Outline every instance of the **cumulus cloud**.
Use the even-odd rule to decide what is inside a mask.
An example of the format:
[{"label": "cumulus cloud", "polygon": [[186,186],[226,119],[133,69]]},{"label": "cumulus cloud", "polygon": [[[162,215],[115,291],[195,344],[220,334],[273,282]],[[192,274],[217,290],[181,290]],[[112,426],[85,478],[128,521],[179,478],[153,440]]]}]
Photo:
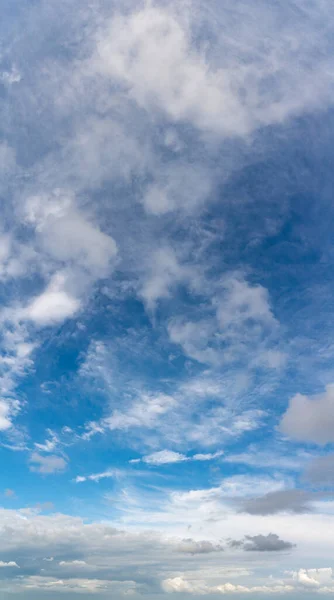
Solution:
[{"label": "cumulus cloud", "polygon": [[309,396],[298,394],[292,397],[287,410],[283,416],[280,423],[280,429],[282,433],[293,439],[323,445],[334,442],[334,385],[332,384],[327,386],[325,392],[319,395]]},{"label": "cumulus cloud", "polygon": [[36,233],[36,242],[53,258],[58,261],[68,261],[78,268],[82,268],[95,277],[101,277],[107,273],[109,268],[111,259],[115,257],[117,250],[115,242],[110,236],[103,233],[97,225],[92,222],[88,215],[84,215],[75,204],[75,200],[72,193],[61,190],[55,190],[51,196],[35,196],[28,198],[24,206],[26,222],[34,228]]},{"label": "cumulus cloud", "polygon": [[[127,16],[120,16],[113,19],[111,25],[100,36],[97,49],[98,67],[103,74],[121,80],[139,105],[148,108],[152,106],[165,111],[169,117],[176,121],[190,120],[203,129],[220,127],[225,134],[248,132],[247,113],[236,95],[234,95],[223,72],[211,71],[197,52],[191,49],[187,32],[182,25],[175,17],[173,13],[156,6],[148,6]],[[163,75],[160,69],[164,63]]]},{"label": "cumulus cloud", "polygon": [[[221,188],[231,173],[238,179],[245,153],[247,164],[265,156],[269,137],[270,152],[275,152],[275,140],[287,136],[282,127],[277,138],[270,127],[316,107],[326,108],[333,97],[332,38],[333,7],[330,1],[273,3],[257,0],[251,8],[246,0],[209,2],[109,3],[92,0],[88,5],[60,1],[58,9],[45,1],[24,9],[25,23],[21,35],[9,40],[14,56],[29,56],[17,67],[8,65],[0,76],[15,111],[15,128],[8,136],[17,147],[0,144],[0,174],[13,185],[13,208],[5,216],[6,232],[0,236],[0,278],[8,287],[8,307],[1,312],[2,331],[0,429],[8,432],[26,394],[15,395],[17,381],[30,371],[40,340],[55,337],[43,327],[57,326],[80,315],[87,323],[87,340],[95,323],[111,345],[108,314],[113,315],[115,346],[120,345],[131,329],[130,311],[137,317],[136,338],[148,336],[146,346],[163,345],[159,360],[133,363],[130,349],[117,372],[131,371],[135,383],[125,382],[105,365],[86,362],[79,375],[89,376],[95,365],[104,378],[103,404],[83,403],[73,417],[89,424],[72,438],[86,443],[97,433],[121,438],[150,465],[213,460],[221,455],[215,449],[261,427],[267,417],[258,395],[268,396],[268,371],[279,371],[286,360],[280,344],[280,328],[272,302],[278,296],[268,294],[274,280],[261,270],[247,268],[247,237],[226,223],[230,238],[241,238],[242,253],[236,257],[233,244],[220,245],[222,237],[217,234],[232,194],[231,212],[244,214],[238,194]],[[190,568],[184,569],[177,562],[189,560],[213,561],[219,543],[188,539],[183,528],[177,557],[170,557],[164,541],[153,537],[116,532],[109,527],[62,516],[32,518],[27,511],[4,517],[2,542],[23,553],[55,555],[43,577],[32,570],[16,584],[29,591],[102,592],[112,595],[134,592],[132,577],[143,577],[145,556],[150,558],[149,576],[168,590],[201,593],[285,592],[284,585],[241,585],[225,580],[193,583]],[[187,518],[207,523],[243,523],[236,536],[249,532],[244,550],[284,550],[288,543],[272,534],[258,536],[257,517],[283,512],[299,516],[309,508],[312,497],[306,492],[285,489],[294,483],[278,475],[221,477],[218,464],[209,472],[214,482],[192,481],[193,489],[167,491],[155,514],[148,506],[131,507],[123,499],[123,522],[133,527],[155,526],[163,518],[169,527],[184,528]],[[305,396],[303,402],[292,400],[281,426],[285,434],[305,441],[332,442],[331,402]],[[45,474],[64,471],[67,461],[57,454],[62,435],[48,432],[44,442],[31,441],[30,469]],[[122,299],[131,297],[133,304],[140,298],[149,312],[163,313],[154,330],[140,329],[141,307],[123,313]],[[95,473],[77,476],[77,483],[117,477],[117,470],[99,464]],[[250,228],[255,249],[254,220],[273,221],[271,201],[252,214]],[[74,571],[94,558],[98,572],[89,580]],[[106,285],[113,292],[99,299],[99,281],[110,277],[116,263],[120,270]],[[186,369],[187,377],[208,370],[189,385],[174,383]],[[159,390],[152,392],[144,377],[159,376]],[[225,274],[235,263],[245,265],[245,273]],[[251,206],[257,202],[248,172],[241,175],[250,185]],[[216,185],[224,201],[219,204],[217,221],[211,213],[218,200]],[[119,582],[108,569],[115,560],[120,568]],[[262,467],[274,467],[275,456],[263,456]],[[258,461],[240,455],[237,462],[252,466]],[[101,359],[101,346],[92,342],[90,352]],[[70,321],[61,336],[75,338]],[[211,261],[206,251],[210,245],[220,248]],[[83,311],[94,294],[92,316]],[[124,555],[134,571],[124,573]],[[247,381],[254,381],[254,394],[247,393]],[[4,137],[12,125],[5,118]],[[244,511],[233,520],[236,506]],[[25,135],[35,142],[27,147]],[[315,468],[330,470],[330,463]],[[158,468],[148,470],[157,477]]]},{"label": "cumulus cloud", "polygon": [[0,561],[0,568],[5,568],[9,567],[13,568],[20,568],[16,562],[15,561],[3,562],[5,561]]},{"label": "cumulus cloud", "polygon": [[216,367],[242,361],[247,362],[249,368],[264,367],[270,369],[280,369],[284,364],[285,358],[284,353],[274,344],[279,325],[271,310],[268,291],[262,285],[252,285],[239,273],[226,274],[217,284],[211,301],[214,312],[207,311],[205,318],[201,317],[194,321],[180,317],[171,319],[168,326],[169,337],[172,342],[181,346],[184,353],[196,361]]},{"label": "cumulus cloud", "polygon": [[[254,575],[245,568],[239,569],[235,567],[228,546],[223,553],[222,544],[216,539],[207,540],[173,536],[169,537],[158,531],[136,531],[132,528],[120,529],[106,523],[88,522],[78,517],[61,514],[42,515],[31,509],[24,509],[17,511],[1,509],[0,514],[0,528],[3,533],[0,542],[1,556],[11,556],[8,566],[15,562],[21,568],[16,577],[11,575],[10,579],[1,582],[7,593],[30,589],[47,591],[50,582],[58,582],[54,589],[75,592],[85,584],[87,592],[109,590],[113,583],[133,581],[133,589],[153,592],[160,583],[166,592],[188,592],[192,594],[203,593],[207,595],[250,590],[255,594],[295,591],[301,588],[305,577],[297,573],[286,573],[285,581],[270,578],[267,574]],[[249,535],[242,541],[255,545],[259,552],[271,551],[273,543],[278,551],[278,539],[272,535]],[[328,569],[311,569],[306,572],[307,577],[321,583],[315,589],[333,586]],[[318,527],[327,533],[327,542],[332,540],[327,520],[319,519],[313,522],[317,535],[310,531],[309,540],[313,544],[318,533]],[[186,515],[193,512],[194,505],[189,494],[185,502],[185,512],[177,515],[177,519],[187,519]],[[200,526],[209,515],[208,507],[204,505],[198,515]],[[248,551],[243,558],[254,568],[253,556]],[[160,529],[164,513],[158,510],[157,521]],[[225,531],[229,520],[223,519],[221,531]],[[299,527],[308,527],[304,521],[296,526],[297,533]],[[230,531],[235,530],[236,520],[230,524]],[[240,587],[240,577],[247,582]],[[157,556],[164,558],[157,564]],[[215,531],[220,526],[216,522]],[[138,523],[138,512],[135,517]],[[295,516],[291,524],[296,522]]]},{"label": "cumulus cloud", "polygon": [[[151,4],[127,14],[116,16],[105,25],[98,37],[97,49],[93,64],[97,72],[121,83],[128,94],[140,106],[148,110],[162,111],[171,120],[189,122],[201,130],[214,132],[223,136],[244,135],[260,125],[280,122],[289,116],[329,100],[333,83],[328,68],[328,59],[315,59],[314,47],[324,45],[320,33],[312,27],[307,13],[298,12],[301,19],[298,23],[303,33],[296,38],[296,15],[291,4],[286,7],[284,25],[273,17],[272,9],[263,2],[259,2],[255,10],[261,18],[253,20],[243,4],[239,4],[230,15],[222,5],[222,11],[217,10],[217,19],[222,18],[222,36],[224,40],[224,58],[218,66],[209,62],[210,53],[205,54],[191,44],[191,22],[185,11],[175,10],[173,4],[168,8]],[[318,92],[311,85],[311,71],[310,62],[318,66],[322,83]],[[246,28],[236,30],[237,16],[241,8]],[[322,7],[324,20],[329,18],[330,9],[327,4]],[[293,91],[292,83],[297,81],[296,89],[304,89],[304,96]],[[293,53],[289,43],[292,33],[296,40]],[[193,12],[198,18],[204,17],[203,8]],[[267,35],[265,47],[261,46],[266,31]],[[265,88],[265,82],[271,80],[271,88]],[[225,27],[230,34],[229,38],[224,35]]]},{"label": "cumulus cloud", "polygon": [[289,585],[259,586],[250,587],[244,586],[238,584],[226,583],[214,586],[208,586],[205,582],[197,581],[192,582],[180,576],[164,580],[162,584],[163,590],[169,593],[177,592],[178,593],[186,593],[198,595],[227,594],[237,594],[262,593],[266,594],[277,593],[279,594],[293,591],[293,586]]},{"label": "cumulus cloud", "polygon": [[64,471],[67,465],[65,459],[59,456],[53,455],[49,455],[45,456],[41,455],[36,452],[33,452],[30,458],[30,470],[36,472],[43,474],[50,474]]},{"label": "cumulus cloud", "polygon": [[[293,580],[302,586],[303,588],[318,589],[320,590],[322,586],[326,586],[329,584],[333,584],[332,573],[332,568],[320,568],[318,569],[300,569],[297,571],[287,572],[287,574],[291,576]],[[326,592],[325,588],[323,591]]]},{"label": "cumulus cloud", "polygon": [[80,300],[72,296],[70,292],[66,290],[66,285],[68,278],[65,273],[57,273],[52,279],[44,292],[38,296],[22,311],[21,316],[26,319],[32,321],[37,325],[43,326],[56,324],[61,322],[68,318],[72,317],[76,314],[80,307]]}]

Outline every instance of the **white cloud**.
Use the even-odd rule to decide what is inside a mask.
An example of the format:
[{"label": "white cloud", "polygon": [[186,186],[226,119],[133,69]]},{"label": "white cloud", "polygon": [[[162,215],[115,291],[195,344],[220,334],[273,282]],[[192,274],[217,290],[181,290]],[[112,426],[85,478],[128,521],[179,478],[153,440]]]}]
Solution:
[{"label": "white cloud", "polygon": [[81,305],[80,301],[69,293],[66,289],[66,284],[69,278],[63,273],[57,273],[52,279],[46,290],[34,299],[26,308],[21,311],[21,317],[32,321],[37,325],[44,326],[56,324],[74,316],[78,311]]},{"label": "white cloud", "polygon": [[9,71],[3,71],[0,75],[0,80],[5,84],[9,86],[13,84],[18,83],[21,81],[21,75],[20,73],[15,66]]},{"label": "white cloud", "polygon": [[215,281],[213,285],[211,307],[206,307],[207,316],[190,321],[186,318],[179,317],[171,319],[168,326],[169,337],[172,342],[180,345],[186,355],[199,362],[217,367],[223,364],[230,364],[242,360],[251,368],[258,368],[279,369],[284,365],[285,355],[276,345],[279,332],[279,325],[271,310],[268,291],[262,286],[249,284],[242,275],[238,273],[226,274],[221,281]]},{"label": "white cloud", "polygon": [[72,567],[72,566],[77,567],[87,567],[87,563],[85,561],[79,560],[74,560],[72,561],[61,561],[59,562],[59,566]]},{"label": "white cloud", "polygon": [[89,593],[93,594],[101,592],[107,592],[127,595],[133,592],[137,585],[131,581],[107,581],[103,579],[73,578],[66,578],[62,579],[37,575],[33,575],[20,579],[17,583],[15,582],[9,587],[10,591],[27,591],[31,590],[48,592],[65,593]]},{"label": "white cloud", "polygon": [[87,476],[78,476],[74,479],[76,483],[81,483],[87,481],[91,481],[98,482],[103,479],[112,478],[118,478],[122,472],[118,469],[110,469],[103,472],[94,474],[91,474]]},{"label": "white cloud", "polygon": [[25,205],[25,214],[27,222],[36,228],[37,240],[45,251],[58,261],[68,261],[77,268],[82,268],[95,278],[103,277],[108,273],[111,259],[115,258],[118,249],[113,239],[104,233],[77,208],[72,194],[57,189],[52,196],[36,196],[28,198]]},{"label": "white cloud", "polygon": [[[165,7],[148,4],[123,15],[116,15],[102,27],[97,38],[97,48],[90,65],[91,71],[122,84],[129,98],[148,111],[162,112],[173,122],[189,122],[200,130],[222,136],[246,135],[258,127],[283,121],[306,110],[326,106],[330,101],[333,84],[333,77],[326,40],[322,32],[333,15],[329,3],[321,3],[317,22],[323,22],[322,28],[315,27],[311,11],[294,10],[294,4],[288,3],[282,10],[285,17],[281,19],[276,9],[263,2],[258,2],[253,11],[249,12],[247,3],[242,2],[228,11],[223,4],[215,6],[215,22],[221,25],[209,30],[210,42],[204,51],[192,43],[192,25],[196,29],[201,19],[207,22],[207,14],[201,5],[180,7],[172,3]],[[321,83],[316,91],[311,80],[315,69]],[[160,199],[154,206],[166,207],[165,201]],[[237,26],[243,18],[244,27]],[[320,54],[314,51],[321,47]]]},{"label": "white cloud", "polygon": [[33,452],[30,458],[30,470],[36,472],[43,474],[50,474],[58,472],[64,471],[67,465],[67,464],[64,458],[58,456],[52,455],[43,456],[35,452]]},{"label": "white cloud", "polygon": [[176,403],[175,399],[171,396],[164,394],[157,394],[156,396],[152,396],[143,394],[139,399],[135,401],[125,411],[115,410],[110,417],[106,418],[105,421],[106,426],[111,430],[125,430],[132,428],[144,427],[149,428],[155,427],[159,419],[174,407],[175,407]]},{"label": "white cloud", "polygon": [[60,442],[59,436],[54,432],[48,428],[47,432],[50,437],[46,439],[44,443],[39,443],[35,442],[34,447],[38,450],[42,452],[54,452],[55,450],[58,446]]},{"label": "white cloud", "polygon": [[148,274],[146,279],[143,283],[140,294],[149,310],[153,311],[158,300],[169,298],[177,285],[188,282],[192,272],[190,268],[180,264],[175,253],[171,248],[165,247],[158,250],[150,256],[148,267]]},{"label": "white cloud", "polygon": [[247,594],[251,593],[278,594],[286,593],[294,591],[293,586],[287,585],[276,585],[272,586],[268,585],[248,587],[237,584],[225,583],[219,585],[211,586],[202,581],[190,581],[181,576],[167,579],[162,582],[162,586],[163,590],[169,593],[181,593],[185,592],[191,594],[203,595],[222,594]]},{"label": "white cloud", "polygon": [[4,568],[11,567],[20,568],[16,562],[15,561],[3,562],[5,561],[0,561],[0,568]]},{"label": "white cloud", "polygon": [[37,345],[36,343],[27,342],[27,332],[25,326],[11,320],[12,313],[5,308],[0,316],[2,339],[2,350],[0,358],[0,380],[2,396],[0,399],[0,430],[5,431],[12,432],[13,420],[20,410],[21,404],[16,395],[15,390],[19,378],[28,373],[33,363],[32,356],[34,350]]},{"label": "white cloud", "polygon": [[26,226],[30,236],[29,241],[24,247],[8,233],[0,238],[0,277],[12,277],[31,276],[37,270],[47,283],[43,291],[32,297],[25,297],[3,309],[1,314],[3,355],[0,360],[1,366],[1,379],[3,399],[0,409],[0,429],[5,430],[10,428],[14,418],[20,409],[20,402],[15,399],[15,389],[19,378],[25,375],[33,365],[32,352],[38,345],[38,341],[34,339],[31,324],[38,327],[53,326],[77,315],[87,301],[91,287],[99,279],[109,274],[117,252],[116,244],[112,238],[100,230],[92,215],[79,210],[73,193],[55,189],[53,193],[29,196],[17,209],[17,219]]},{"label": "white cloud", "polygon": [[0,431],[4,431],[9,429],[12,425],[10,418],[10,407],[9,403],[3,400],[0,400]]},{"label": "white cloud", "polygon": [[130,463],[144,462],[145,463],[155,465],[171,464],[188,461],[210,461],[222,456],[223,452],[219,451],[212,453],[196,454],[192,456],[188,456],[181,453],[169,450],[161,450],[148,455],[144,456],[140,459],[130,460]]},{"label": "white cloud", "polygon": [[297,394],[290,399],[288,408],[281,420],[280,425],[281,432],[289,437],[300,441],[311,442],[321,445],[325,445],[334,441],[334,384],[327,386],[325,392],[321,394],[312,396]]},{"label": "white cloud", "polygon": [[174,318],[170,322],[168,326],[169,337],[172,342],[181,346],[185,354],[191,358],[205,364],[218,365],[221,359],[219,355],[219,351],[209,345],[211,339],[215,334],[215,324],[209,320],[201,320],[193,322],[178,318]]},{"label": "white cloud", "polygon": [[225,453],[222,451],[216,451],[218,452],[210,453],[201,453],[195,454],[192,458],[193,460],[198,461],[208,461],[213,460],[222,456]]},{"label": "white cloud", "polygon": [[180,453],[168,450],[162,450],[143,457],[141,460],[146,463],[154,465],[171,464],[185,461],[189,460],[188,457]]},{"label": "white cloud", "polygon": [[278,448],[276,452],[271,450],[272,444],[270,444],[271,447],[266,448],[265,451],[259,447],[251,448],[247,451],[239,454],[229,454],[224,457],[224,461],[229,463],[242,464],[260,469],[267,468],[277,468],[294,471],[299,471],[312,456],[313,455],[305,451],[296,451],[292,457],[288,454],[289,448]]},{"label": "white cloud", "polygon": [[[112,524],[84,520],[78,517],[61,514],[43,515],[29,508],[18,511],[0,509],[0,528],[3,533],[0,540],[1,556],[11,556],[11,561],[22,566],[18,576],[2,583],[2,589],[14,591],[26,585],[47,590],[49,582],[64,581],[63,589],[57,582],[59,589],[74,591],[74,580],[83,581],[79,573],[86,569],[84,583],[91,592],[98,581],[104,581],[107,590],[113,581],[132,581],[141,586],[143,568],[146,574],[145,589],[155,590],[156,583],[174,579],[181,576],[187,588],[198,592],[199,585],[207,592],[230,582],[232,586],[240,585],[240,576],[245,582],[243,586],[253,590],[254,594],[267,588],[274,592],[278,585],[287,585],[297,590],[306,588],[302,583],[303,577],[287,574],[286,580],[280,583],[269,576],[276,562],[266,555],[267,564],[263,563],[258,570],[251,552],[245,552],[242,558],[243,568],[238,567],[227,545],[222,553],[222,538],[231,535],[242,537],[246,533],[256,539],[260,527],[264,534],[279,526],[284,538],[289,535],[301,549],[295,559],[289,558],[289,563],[303,560],[310,550],[320,552],[318,562],[324,563],[324,555],[331,555],[333,544],[331,523],[333,515],[294,516],[283,520],[271,516],[269,520],[257,517],[248,518],[228,512],[225,504],[217,511],[217,490],[195,490],[184,495],[175,497],[171,512],[167,515],[165,503],[157,499],[158,508],[155,516],[152,512],[152,505],[146,506],[145,514],[140,514],[139,506],[133,500],[129,506],[123,493],[122,500],[125,515],[133,517],[135,526],[131,528],[131,523],[124,521],[119,528]],[[311,569],[306,572],[307,577],[321,583],[314,590],[323,590],[324,586],[333,587],[329,569]],[[19,577],[24,564],[29,564],[32,558],[36,569],[43,568],[43,574]],[[209,536],[205,541],[200,531],[204,525]],[[189,537],[188,523],[192,524],[192,538]],[[181,535],[175,531],[182,528],[188,535]],[[157,556],[164,558],[157,563]],[[4,535],[8,530],[12,535]]]},{"label": "white cloud", "polygon": [[191,212],[195,208],[200,205],[205,203],[210,195],[211,187],[213,187],[212,174],[209,170],[200,165],[182,164],[180,158],[176,164],[168,165],[156,170],[154,179],[154,183],[150,184],[146,190],[142,201],[147,212],[156,215],[161,215],[179,209]]},{"label": "white cloud", "polygon": [[250,285],[243,279],[233,275],[231,278],[227,278],[223,283],[224,293],[220,300],[217,300],[217,317],[222,330],[227,330],[246,326],[247,321],[251,320],[263,323],[273,323],[274,319],[269,303],[269,297],[268,292],[264,287],[259,285],[255,286]]},{"label": "white cloud", "polygon": [[189,120],[201,128],[219,130],[227,135],[237,133],[245,134],[249,127],[247,113],[236,95],[233,93],[229,79],[223,71],[211,71],[203,57],[190,47],[186,30],[173,14],[159,7],[149,6],[130,15],[114,17],[110,25],[100,36],[97,47],[96,66],[103,75],[120,79],[127,88],[130,95],[142,106],[148,109],[152,106],[165,111],[170,118],[176,121]]},{"label": "white cloud", "polygon": [[331,568],[321,568],[317,569],[299,569],[298,571],[287,573],[292,576],[293,581],[295,581],[303,587],[308,588],[320,588],[329,584],[333,584],[334,582],[332,578],[333,573]]}]

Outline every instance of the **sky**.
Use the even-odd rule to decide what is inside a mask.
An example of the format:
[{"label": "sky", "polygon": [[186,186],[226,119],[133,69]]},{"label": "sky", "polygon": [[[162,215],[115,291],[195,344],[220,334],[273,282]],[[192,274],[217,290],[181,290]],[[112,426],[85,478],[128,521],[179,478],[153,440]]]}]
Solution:
[{"label": "sky", "polygon": [[60,0],[2,0],[0,31],[0,381],[0,600],[116,599],[187,600],[229,598],[311,600],[334,595],[334,278],[333,263],[334,3],[330,0]]}]

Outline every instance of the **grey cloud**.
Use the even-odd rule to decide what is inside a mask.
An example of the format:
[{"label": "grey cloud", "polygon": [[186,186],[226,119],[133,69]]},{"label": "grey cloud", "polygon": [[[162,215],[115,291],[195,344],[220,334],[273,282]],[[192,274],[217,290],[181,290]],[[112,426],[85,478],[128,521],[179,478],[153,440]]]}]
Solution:
[{"label": "grey cloud", "polygon": [[277,534],[270,533],[266,535],[245,536],[242,546],[245,551],[270,552],[274,552],[292,549],[296,545],[290,542],[280,539]]},{"label": "grey cloud", "polygon": [[289,490],[285,490],[270,492],[262,496],[249,499],[245,501],[240,511],[250,514],[257,515],[267,515],[282,512],[303,513],[308,512],[312,509],[309,504],[313,497],[311,493],[303,490],[293,489]]},{"label": "grey cloud", "polygon": [[35,452],[30,456],[30,471],[37,472],[43,474],[50,474],[58,472],[64,471],[67,465],[65,459],[59,456],[51,455],[43,456]]},{"label": "grey cloud", "polygon": [[[187,570],[196,560],[196,556],[206,555],[215,565],[216,553],[223,551],[220,545],[212,541],[174,538],[169,540],[163,534],[151,532],[131,533],[99,523],[86,524],[79,518],[62,514],[40,515],[32,509],[23,509],[19,511],[0,509],[0,528],[3,534],[0,540],[0,559],[7,563],[9,558],[21,566],[22,577],[26,575],[36,577],[43,574],[43,580],[62,580],[75,579],[83,577],[93,585],[95,580],[114,581],[126,581],[130,579],[140,584],[145,583],[154,584],[157,576],[157,555],[160,563],[158,577],[161,572],[177,570],[181,566]],[[142,573],[145,564],[145,574]]]},{"label": "grey cloud", "polygon": [[330,454],[326,456],[319,457],[311,461],[306,468],[303,474],[303,479],[311,484],[315,486],[326,487],[330,487],[334,486],[334,454]]},{"label": "grey cloud", "polygon": [[283,416],[280,425],[281,432],[291,438],[296,440],[315,443],[323,446],[334,441],[334,384],[327,386],[323,393],[315,396],[309,396],[298,394],[291,398],[287,410]]},{"label": "grey cloud", "polygon": [[208,554],[214,552],[219,552],[223,551],[223,547],[219,544],[215,544],[209,541],[201,540],[203,541],[196,541],[190,538],[188,539],[184,539],[181,543],[177,545],[176,550],[178,552],[195,555],[196,554]]}]

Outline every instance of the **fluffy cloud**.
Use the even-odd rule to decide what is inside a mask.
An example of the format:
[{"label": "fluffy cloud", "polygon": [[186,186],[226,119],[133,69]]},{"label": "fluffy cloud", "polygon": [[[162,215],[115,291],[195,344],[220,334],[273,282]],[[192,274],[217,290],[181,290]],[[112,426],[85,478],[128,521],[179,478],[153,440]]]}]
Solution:
[{"label": "fluffy cloud", "polygon": [[[285,316],[276,286],[283,271],[271,269],[261,242],[269,230],[274,237],[284,223],[280,207],[278,216],[270,195],[258,206],[258,196],[267,196],[267,186],[279,191],[279,201],[294,215],[294,178],[286,168],[287,189],[276,184],[282,164],[274,158],[287,146],[279,145],[296,127],[300,154],[300,124],[272,128],[292,116],[333,103],[332,37],[333,9],[331,1],[270,3],[265,0],[248,1],[170,2],[59,2],[56,7],[45,1],[25,4],[19,36],[11,36],[12,13],[2,56],[6,70],[0,74],[5,102],[2,137],[11,141],[0,144],[1,198],[6,198],[0,242],[0,279],[4,286],[1,311],[0,430],[11,433],[12,421],[27,398],[34,403],[34,385],[41,392],[39,377],[44,374],[70,386],[73,373],[61,373],[59,354],[67,341],[81,357],[89,340],[104,336],[104,343],[93,342],[76,382],[72,402],[63,401],[63,386],[43,401],[57,405],[57,423],[71,411],[69,438],[76,443],[86,471],[94,434],[104,434],[103,447],[113,447],[120,461],[136,453],[143,464],[156,465],[214,460],[221,454],[215,450],[245,437],[247,442],[264,437],[253,433],[280,409],[269,397],[285,359],[276,315]],[[110,482],[115,502],[96,494],[86,521],[62,515],[36,516],[31,508],[17,513],[2,513],[0,546],[4,561],[14,558],[26,573],[8,585],[30,594],[101,592],[113,596],[132,593],[143,583],[153,595],[164,581],[164,590],[207,594],[281,592],[291,589],[283,584],[254,579],[241,586],[238,578],[222,573],[221,535],[245,536],[244,550],[288,550],[290,532],[300,548],[333,555],[327,517],[305,515],[315,495],[291,489],[295,482],[276,472],[296,462],[275,463],[276,457],[263,451],[261,460],[247,456],[238,445],[237,473],[246,473],[244,465],[275,470],[273,475],[227,475],[232,463],[193,470],[190,490],[183,479],[174,491],[164,469],[147,469],[152,479],[134,489],[131,478]],[[283,418],[282,430],[296,439],[332,441],[331,402],[305,397],[294,412],[295,399]],[[64,471],[67,460],[58,454],[65,435],[47,431],[45,441],[16,444],[29,450],[31,470],[44,474]],[[119,479],[117,470],[99,462],[90,475],[78,475],[77,482]],[[47,338],[48,352],[41,346],[39,366],[27,386],[15,394],[17,382],[32,369],[38,347]],[[133,534],[134,530],[162,526],[181,539],[172,543],[152,534]],[[92,510],[111,519],[119,518],[126,532],[92,522]],[[332,463],[310,465],[309,480],[326,479]],[[35,405],[24,414],[24,432],[35,433]],[[88,486],[74,486],[76,505],[84,512]],[[74,500],[63,476],[57,493],[64,504]],[[95,369],[101,378],[93,375],[93,395],[81,388]],[[42,410],[46,429],[54,419],[54,411]],[[155,320],[149,329],[140,301]],[[270,147],[269,178],[262,166]],[[319,575],[308,571],[298,578],[319,580]],[[257,265],[256,244],[267,261]],[[80,315],[86,332],[70,320]],[[117,368],[109,367],[112,350],[117,356]],[[202,540],[201,527],[208,531],[209,541]],[[99,451],[93,455],[100,462],[106,453]],[[256,562],[251,552],[241,559]],[[38,562],[52,553],[56,560]],[[3,193],[3,180],[12,186]],[[284,539],[269,533],[273,527]],[[258,222],[266,222],[259,235]]]},{"label": "fluffy cloud", "polygon": [[114,239],[102,232],[96,224],[75,205],[75,200],[71,192],[56,190],[51,196],[35,196],[28,198],[24,206],[26,222],[35,229],[36,237],[36,243],[55,260],[69,262],[74,265],[76,269],[81,268],[95,278],[102,277],[108,273],[111,259],[115,258],[117,248]]},{"label": "fluffy cloud", "polygon": [[201,317],[194,321],[179,317],[171,320],[168,327],[169,336],[172,342],[181,346],[184,353],[196,361],[216,367],[222,365],[245,361],[249,367],[258,368],[259,366],[271,369],[278,369],[284,365],[284,353],[275,346],[275,337],[278,331],[278,323],[273,314],[270,305],[268,291],[260,285],[250,285],[240,273],[232,273],[224,277],[215,287],[215,292],[211,301],[214,312],[207,311],[207,317]]},{"label": "fluffy cloud", "polygon": [[[185,120],[192,121],[201,128],[221,128],[223,133],[245,133],[249,129],[247,114],[238,97],[234,95],[224,72],[211,71],[197,52],[191,49],[187,33],[173,14],[159,7],[150,6],[124,17],[114,18],[110,27],[100,36],[97,49],[98,65],[103,74],[121,80],[138,104],[146,108],[154,106],[165,111],[170,118],[176,121]],[[160,68],[164,64],[163,74]]]},{"label": "fluffy cloud", "polygon": [[80,307],[80,301],[69,293],[66,289],[66,284],[69,278],[63,273],[57,273],[52,279],[44,292],[38,296],[22,311],[21,316],[26,319],[32,321],[37,325],[45,326],[48,325],[54,325],[63,321],[68,318],[73,317],[78,311]]},{"label": "fluffy cloud", "polygon": [[311,442],[321,445],[325,445],[334,441],[334,385],[328,385],[324,393],[313,396],[309,396],[298,394],[291,398],[287,411],[284,414],[280,423],[280,430],[286,435],[292,438],[300,441]]},{"label": "fluffy cloud", "polygon": [[64,471],[67,465],[65,459],[59,456],[51,455],[44,456],[34,452],[30,458],[30,470],[36,472],[43,474],[50,474],[58,472]]},{"label": "fluffy cloud", "polygon": [[317,569],[299,569],[298,571],[288,572],[288,574],[292,576],[292,579],[303,587],[313,589],[315,588],[318,589],[329,584],[333,585],[332,572],[332,568],[321,568]]},{"label": "fluffy cloud", "polygon": [[237,584],[225,583],[214,586],[210,586],[203,582],[190,582],[180,575],[178,577],[167,579],[163,581],[162,586],[164,590],[169,593],[176,592],[185,592],[191,594],[203,595],[222,594],[237,594],[262,593],[266,594],[277,593],[279,594],[293,591],[293,587],[289,585],[261,586],[248,587]]},{"label": "fluffy cloud", "polygon": [[[204,131],[210,131],[226,136],[246,134],[259,125],[278,122],[309,107],[328,101],[333,82],[328,73],[328,60],[315,59],[314,47],[325,46],[320,33],[312,27],[308,14],[300,12],[302,35],[297,36],[293,53],[288,42],[296,27],[296,15],[291,4],[286,7],[284,25],[274,17],[271,9],[263,2],[259,2],[254,10],[261,18],[252,20],[244,4],[240,2],[230,15],[223,5],[220,15],[222,19],[222,36],[224,40],[224,58],[219,65],[210,64],[206,55],[192,45],[190,23],[186,11],[176,10],[173,4],[168,9],[151,4],[125,15],[116,16],[105,25],[98,37],[97,49],[93,64],[97,72],[120,82],[129,96],[145,109],[163,111],[168,118],[176,122],[187,121]],[[316,63],[322,84],[316,93],[311,86],[311,66]],[[246,28],[236,30],[237,16],[241,9]],[[330,18],[330,9],[326,3],[322,8],[324,20]],[[197,6],[193,19],[204,17],[203,8]],[[305,89],[303,97],[293,91],[292,82],[297,82],[297,89]],[[260,45],[266,31],[267,35],[265,49]],[[265,90],[265,83],[270,78],[271,88]],[[225,27],[230,34],[227,40],[224,34]]]},{"label": "fluffy cloud", "polygon": [[0,561],[0,568],[8,568],[6,567],[15,568],[20,568],[16,562],[15,561],[3,562],[5,561]]},{"label": "fluffy cloud", "polygon": [[[1,533],[0,552],[4,565],[2,576],[7,577],[6,567],[16,569],[15,563],[21,567],[17,576],[11,574],[10,579],[2,579],[2,589],[13,592],[31,589],[45,591],[51,588],[50,583],[54,582],[54,590],[71,591],[110,591],[117,582],[126,589],[129,581],[138,592],[153,592],[160,584],[166,592],[188,592],[192,594],[217,594],[233,592],[273,593],[295,591],[308,585],[319,590],[333,586],[330,569],[312,569],[286,573],[285,581],[274,579],[263,573],[263,564],[257,576],[245,568],[247,559],[252,570],[256,567],[250,551],[243,556],[243,569],[234,566],[233,551],[227,547],[223,553],[222,543],[216,541],[173,536],[169,537],[159,532],[123,530],[105,523],[87,522],[79,518],[58,513],[45,516],[32,509],[24,509],[17,511],[1,509],[0,514],[0,529]],[[281,539],[270,535],[247,535],[244,540],[245,544],[250,543],[259,551],[279,550]],[[331,537],[327,521],[313,519],[316,535],[310,530],[309,543],[314,544],[319,527],[328,532],[328,541]],[[185,505],[186,511],[181,519],[193,511],[193,504],[189,495]],[[199,522],[201,526],[209,514],[202,510]],[[226,531],[227,520],[220,519],[222,526],[221,531]],[[163,516],[161,510],[157,516],[160,528]],[[286,528],[296,525],[296,516]],[[230,532],[235,529],[236,520],[229,527]],[[304,521],[299,524],[304,530],[307,525]],[[214,529],[219,528],[219,523],[215,523]],[[241,576],[246,583],[240,584]],[[11,561],[5,560],[10,555]]]}]

